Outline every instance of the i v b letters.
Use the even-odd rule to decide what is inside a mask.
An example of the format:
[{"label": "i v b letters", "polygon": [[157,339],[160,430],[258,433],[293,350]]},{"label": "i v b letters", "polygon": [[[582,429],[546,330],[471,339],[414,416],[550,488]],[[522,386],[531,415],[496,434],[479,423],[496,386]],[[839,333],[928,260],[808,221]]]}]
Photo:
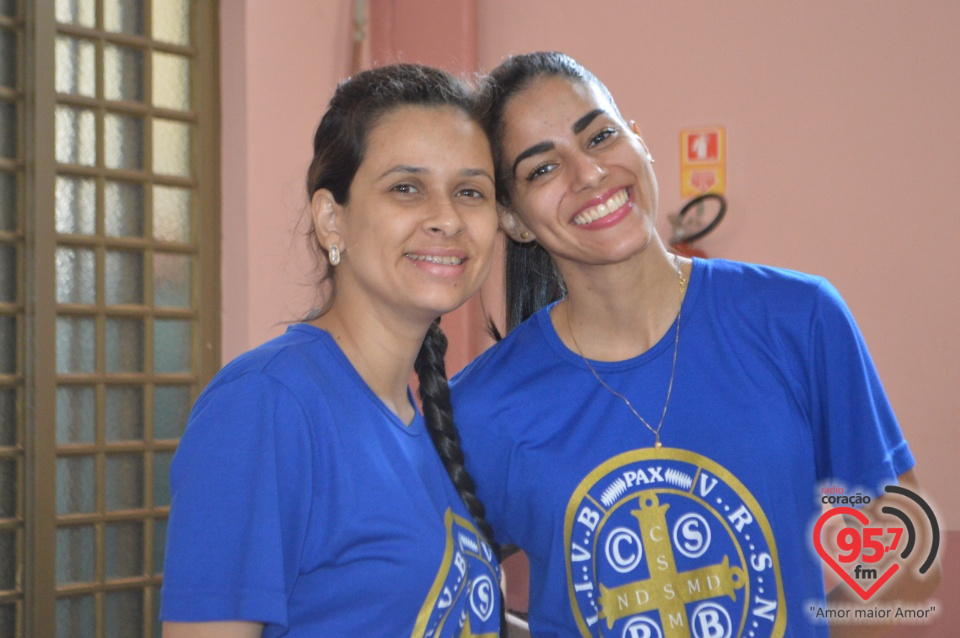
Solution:
[{"label": "i v b letters", "polygon": [[[910,518],[900,510],[891,506],[883,506],[881,513],[897,518],[897,526],[871,526],[868,518],[862,511],[849,507],[836,507],[822,514],[816,523],[813,533],[814,546],[824,562],[828,565],[865,601],[871,598],[901,567],[900,562],[894,562],[881,574],[866,565],[878,563],[886,553],[896,551],[901,544],[903,533],[908,532],[899,559],[904,560],[913,552],[915,541],[915,527]],[[919,495],[903,487],[891,485],[885,487],[885,492],[902,495],[914,501],[921,507],[928,519],[931,532],[931,546],[927,558],[919,569],[919,574],[925,574],[935,560],[939,547],[939,527],[932,509]],[[836,558],[830,555],[822,544],[822,530],[827,520],[838,515],[853,516],[863,524],[862,533],[855,528],[845,527],[836,535],[836,545],[840,549]],[[859,557],[865,565],[856,564],[852,575],[841,565],[855,562]],[[857,580],[873,581],[866,590]]]}]

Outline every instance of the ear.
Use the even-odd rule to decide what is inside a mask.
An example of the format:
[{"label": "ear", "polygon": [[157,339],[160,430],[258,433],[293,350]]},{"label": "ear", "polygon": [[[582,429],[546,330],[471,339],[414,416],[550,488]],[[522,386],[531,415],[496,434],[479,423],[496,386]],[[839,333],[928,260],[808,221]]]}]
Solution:
[{"label": "ear", "polygon": [[502,206],[497,206],[500,226],[509,237],[515,241],[521,243],[526,243],[536,241],[536,237],[529,230],[518,216],[512,211]]},{"label": "ear", "polygon": [[320,245],[325,249],[332,244],[337,243],[342,253],[345,249],[339,225],[342,208],[335,200],[332,193],[327,189],[318,189],[311,198],[311,214],[316,235]]},{"label": "ear", "polygon": [[643,148],[647,155],[648,160],[653,161],[653,157],[645,143],[643,139],[641,130],[637,123],[633,120],[629,120],[629,124],[631,131],[635,134],[638,141]]}]

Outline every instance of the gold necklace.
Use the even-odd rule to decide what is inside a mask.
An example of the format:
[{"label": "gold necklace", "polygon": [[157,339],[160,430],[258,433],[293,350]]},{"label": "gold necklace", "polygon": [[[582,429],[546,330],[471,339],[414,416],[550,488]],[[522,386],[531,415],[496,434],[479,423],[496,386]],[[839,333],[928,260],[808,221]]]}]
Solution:
[{"label": "gold necklace", "polygon": [[649,430],[655,435],[654,447],[659,450],[662,446],[660,439],[660,431],[664,422],[671,396],[675,376],[680,330],[680,323],[684,290],[686,285],[686,281],[679,266],[678,255],[673,255],[680,291],[680,305],[677,312],[673,359],[667,394],[660,420],[656,428],[652,427],[635,409],[627,397],[610,387],[600,376],[584,355],[576,339],[569,313],[569,301],[565,304],[566,317],[571,338],[580,357],[596,379],[605,389],[622,400],[635,417]]}]

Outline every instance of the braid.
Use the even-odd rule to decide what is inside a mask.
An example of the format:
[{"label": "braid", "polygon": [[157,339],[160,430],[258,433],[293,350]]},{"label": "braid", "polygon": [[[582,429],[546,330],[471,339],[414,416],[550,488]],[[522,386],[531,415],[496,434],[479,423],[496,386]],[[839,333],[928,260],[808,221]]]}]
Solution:
[{"label": "braid", "polygon": [[485,508],[475,493],[475,483],[465,467],[459,436],[455,427],[449,389],[445,369],[444,356],[447,346],[447,340],[436,320],[430,327],[414,365],[419,381],[419,394],[422,400],[425,423],[439,455],[455,487],[477,526],[500,560],[500,547],[494,542],[492,526],[485,520]]},{"label": "braid", "polygon": [[[436,449],[455,487],[477,527],[486,539],[499,563],[502,559],[501,548],[494,540],[493,528],[485,517],[485,508],[475,493],[475,483],[466,469],[459,436],[453,421],[453,413],[445,367],[444,357],[447,347],[447,339],[440,328],[438,319],[431,324],[414,364],[419,382],[419,394],[422,400],[424,420]],[[506,602],[499,586],[500,596],[500,637],[505,638],[508,633],[506,614]]]}]

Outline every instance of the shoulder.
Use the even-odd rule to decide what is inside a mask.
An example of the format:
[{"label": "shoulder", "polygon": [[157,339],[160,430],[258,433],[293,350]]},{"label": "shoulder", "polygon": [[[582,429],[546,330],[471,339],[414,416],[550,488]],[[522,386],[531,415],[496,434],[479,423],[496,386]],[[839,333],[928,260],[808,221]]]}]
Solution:
[{"label": "shoulder", "polygon": [[700,295],[719,312],[750,322],[787,318],[795,320],[811,320],[825,307],[846,309],[842,299],[834,286],[822,276],[777,267],[718,259],[697,260],[698,272],[701,277]]},{"label": "shoulder", "polygon": [[544,319],[549,320],[548,308],[540,310],[498,342],[490,347],[451,379],[450,385],[455,417],[458,428],[470,429],[477,420],[481,421],[485,430],[500,423],[496,420],[489,420],[489,415],[498,413],[503,406],[524,398],[515,395],[525,393],[530,379],[542,376],[553,360],[550,355],[552,350],[544,333],[541,323]]},{"label": "shoulder", "polygon": [[808,361],[813,349],[820,348],[822,343],[859,340],[856,324],[846,305],[835,287],[823,277],[793,270],[740,262],[712,259],[697,261],[689,294],[693,293],[689,327],[745,348],[750,346],[780,361]]},{"label": "shoulder", "polygon": [[475,391],[504,385],[515,382],[518,371],[512,364],[541,351],[547,345],[540,324],[543,318],[548,316],[548,308],[540,310],[498,342],[487,349],[450,380],[451,390],[455,400]]},{"label": "shoulder", "polygon": [[232,388],[239,388],[257,393],[284,391],[294,396],[309,395],[311,391],[334,384],[342,385],[343,369],[339,359],[343,357],[331,344],[327,334],[310,326],[299,324],[288,327],[286,332],[236,357],[220,370],[205,389],[201,396],[228,391]]},{"label": "shoulder", "polygon": [[324,339],[325,333],[309,326],[298,324],[288,327],[286,332],[238,356],[225,365],[215,377],[215,381],[229,381],[246,374],[260,374],[277,378],[281,380],[294,375],[304,367],[315,367],[324,364],[325,358],[317,354],[326,349]]},{"label": "shoulder", "polygon": [[758,264],[720,259],[711,259],[707,260],[697,260],[702,276],[708,285],[747,292],[752,291],[759,293],[790,292],[796,294],[816,295],[818,290],[826,281],[823,277],[788,269]]},{"label": "shoulder", "polygon": [[221,369],[204,389],[193,406],[187,433],[196,436],[198,430],[227,430],[234,432],[250,429],[259,430],[261,436],[267,431],[293,433],[295,423],[305,423],[330,411],[326,408],[327,388],[344,385],[338,377],[336,367],[322,341],[323,334],[292,326],[287,332],[237,357]]}]

